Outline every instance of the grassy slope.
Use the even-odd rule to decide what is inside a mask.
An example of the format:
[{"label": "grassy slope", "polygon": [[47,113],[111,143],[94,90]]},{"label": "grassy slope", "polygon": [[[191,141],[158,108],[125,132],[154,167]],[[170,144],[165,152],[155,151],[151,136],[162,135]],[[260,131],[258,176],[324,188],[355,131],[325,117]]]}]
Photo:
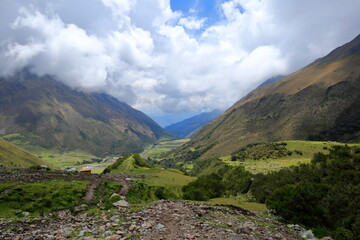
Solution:
[{"label": "grassy slope", "polygon": [[[301,155],[293,153],[292,155],[277,159],[257,160],[246,160],[243,162],[235,161],[231,161],[231,156],[224,157],[222,158],[225,163],[232,165],[241,165],[245,167],[245,169],[253,173],[267,172],[279,170],[284,167],[288,167],[304,163],[309,163],[314,154],[318,152],[329,153],[328,149],[335,145],[343,145],[342,143],[330,142],[324,142],[302,141],[282,141],[287,143],[286,149],[290,151],[299,151],[303,154]],[[350,145],[360,145],[360,144],[347,144]]]},{"label": "grassy slope", "polygon": [[[36,183],[21,183],[5,195],[0,197],[0,217],[16,217],[18,211],[28,211],[31,215],[36,216],[40,214],[50,212],[59,209],[65,209],[77,205],[81,200],[85,194],[88,183],[87,181],[72,181],[70,182],[62,180],[55,180],[51,181]],[[0,189],[8,188],[16,183],[0,183]]]},{"label": "grassy slope", "polygon": [[165,153],[182,145],[190,140],[191,139],[178,139],[180,140],[166,141],[160,142],[159,144],[151,145],[150,145],[147,147],[145,149],[141,155],[141,156],[145,158],[149,157],[159,159],[157,158],[161,158],[161,155]]},{"label": "grassy slope", "polygon": [[[78,164],[84,161],[91,162],[98,157],[91,154],[81,150],[67,151],[61,151],[54,149],[46,149],[38,145],[31,144],[29,140],[29,136],[26,136],[16,133],[12,134],[9,134],[1,137],[4,139],[10,141],[17,146],[30,152],[34,155],[36,155],[44,162],[41,164],[47,164],[59,169],[72,168],[80,168],[83,166]],[[93,172],[101,173],[104,168],[99,169],[93,168]],[[37,136],[32,134],[30,137],[36,138]],[[94,163],[94,165],[98,165],[98,163]],[[106,162],[105,165],[109,165]]]},{"label": "grassy slope", "polygon": [[113,174],[126,173],[133,174],[137,176],[142,176],[137,178],[138,180],[147,184],[151,186],[156,186],[168,188],[175,192],[179,197],[181,192],[181,187],[196,179],[197,178],[184,175],[181,171],[172,169],[153,168],[141,167],[136,165],[133,155],[125,159],[117,168],[113,169],[110,173]]},{"label": "grassy slope", "polygon": [[49,165],[48,163],[44,161],[32,154],[6,141],[2,139],[0,139],[0,164],[4,166],[11,167],[20,167],[27,168],[31,166],[38,165]]}]

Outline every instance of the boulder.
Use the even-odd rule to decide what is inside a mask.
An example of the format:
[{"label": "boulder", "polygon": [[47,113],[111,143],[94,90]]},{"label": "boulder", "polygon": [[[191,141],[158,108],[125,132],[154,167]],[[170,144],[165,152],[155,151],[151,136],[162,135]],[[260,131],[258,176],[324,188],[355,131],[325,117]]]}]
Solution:
[{"label": "boulder", "polygon": [[119,201],[113,203],[114,206],[116,207],[125,208],[129,207],[129,203],[127,201],[123,200],[119,200]]}]

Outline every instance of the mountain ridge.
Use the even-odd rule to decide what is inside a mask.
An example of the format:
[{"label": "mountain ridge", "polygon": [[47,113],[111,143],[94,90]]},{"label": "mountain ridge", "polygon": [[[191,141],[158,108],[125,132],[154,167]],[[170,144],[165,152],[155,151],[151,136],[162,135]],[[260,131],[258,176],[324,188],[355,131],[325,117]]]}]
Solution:
[{"label": "mountain ridge", "polygon": [[223,111],[217,109],[210,112],[205,112],[184,120],[177,123],[172,124],[166,127],[165,126],[165,130],[183,138],[187,137],[191,137],[193,135],[198,131],[205,125],[211,121],[215,119],[223,113]]},{"label": "mountain ridge", "polygon": [[178,149],[176,154],[180,154],[191,148],[203,153],[202,157],[209,157],[214,154],[222,156],[229,155],[244,145],[255,142],[267,142],[287,140],[333,140],[346,142],[351,141],[356,141],[360,139],[360,113],[356,106],[360,105],[360,51],[359,35],[354,40],[331,52],[324,57],[276,82],[256,89],[237,102],[218,118],[204,127],[190,142]]},{"label": "mountain ridge", "polygon": [[70,88],[49,76],[39,77],[28,72],[23,71],[7,79],[0,79],[0,135],[4,136],[13,133],[23,133],[24,136],[33,135],[27,139],[33,144],[47,148],[57,148],[65,151],[79,149],[98,155],[113,153],[121,154],[133,152],[140,152],[145,144],[154,142],[163,137],[172,137],[168,133],[143,113],[116,99],[104,93],[90,93]]}]

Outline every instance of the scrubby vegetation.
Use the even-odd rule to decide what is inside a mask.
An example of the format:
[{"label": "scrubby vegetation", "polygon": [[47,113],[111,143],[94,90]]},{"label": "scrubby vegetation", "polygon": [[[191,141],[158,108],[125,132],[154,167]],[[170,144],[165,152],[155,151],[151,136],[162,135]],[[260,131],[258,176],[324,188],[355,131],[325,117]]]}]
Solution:
[{"label": "scrubby vegetation", "polygon": [[313,229],[320,236],[330,232],[337,239],[360,239],[360,148],[346,146],[335,146],[331,148],[329,154],[319,153],[315,154],[310,164],[304,164],[265,174],[251,174],[242,167],[233,167],[223,164],[218,160],[214,159],[202,162],[217,167],[212,173],[201,176],[196,180],[183,187],[184,198],[195,200],[206,200],[210,198],[224,196],[235,196],[242,193],[250,194],[259,202],[264,203],[286,222],[302,224]]},{"label": "scrubby vegetation", "polygon": [[[264,160],[268,159],[281,158],[286,156],[290,156],[294,153],[291,151],[288,151],[286,148],[287,143],[283,142],[279,143],[257,143],[251,144],[239,149],[231,154],[231,160],[234,161],[244,161],[249,159],[252,160]],[[299,151],[295,152],[296,153],[301,155],[303,154]]]},{"label": "scrubby vegetation", "polygon": [[[50,181],[37,183],[23,183],[13,189],[4,195],[0,197],[0,216],[5,217],[14,216],[24,211],[34,215],[38,215],[54,211],[55,210],[69,208],[78,205],[86,192],[87,181],[74,181],[54,180]],[[9,187],[9,183],[5,183],[7,187]]]},{"label": "scrubby vegetation", "polygon": [[178,198],[171,189],[163,187],[157,186],[150,186],[146,184],[139,182],[137,182],[132,185],[127,195],[127,200],[131,203],[146,203],[162,199],[178,199]]}]

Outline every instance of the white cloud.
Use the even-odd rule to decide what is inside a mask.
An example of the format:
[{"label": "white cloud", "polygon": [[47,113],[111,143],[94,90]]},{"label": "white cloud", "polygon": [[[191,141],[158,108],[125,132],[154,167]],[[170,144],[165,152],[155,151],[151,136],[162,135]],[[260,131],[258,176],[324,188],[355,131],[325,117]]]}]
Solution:
[{"label": "white cloud", "polygon": [[[58,79],[71,86],[105,91],[142,110],[157,112],[201,111],[221,107],[228,107],[266,79],[275,75],[289,73],[324,55],[334,48],[350,40],[358,34],[360,2],[356,0],[301,1],[291,0],[286,1],[278,0],[230,0],[220,4],[225,18],[212,26],[205,26],[206,19],[196,16],[196,8],[186,13],[172,12],[169,0],[81,0],[75,1],[5,0],[0,3],[0,72],[6,76],[28,65],[34,73],[55,75]],[[186,30],[198,30],[201,34],[193,35]]]},{"label": "white cloud", "polygon": [[206,18],[197,19],[194,17],[184,17],[179,19],[179,24],[184,27],[191,30],[197,30],[202,28],[206,20]]}]

